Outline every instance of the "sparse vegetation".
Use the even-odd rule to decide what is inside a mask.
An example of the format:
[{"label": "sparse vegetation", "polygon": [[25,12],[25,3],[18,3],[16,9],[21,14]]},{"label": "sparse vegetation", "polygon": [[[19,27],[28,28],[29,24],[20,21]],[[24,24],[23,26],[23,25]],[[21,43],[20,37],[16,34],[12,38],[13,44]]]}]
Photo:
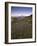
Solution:
[{"label": "sparse vegetation", "polygon": [[[11,21],[11,39],[21,39],[28,38],[32,38],[32,14],[31,16],[23,17],[17,17],[19,18],[15,17],[13,18],[12,16],[11,19],[12,20],[14,21]],[[21,20],[21,18],[22,18],[22,19]]]}]

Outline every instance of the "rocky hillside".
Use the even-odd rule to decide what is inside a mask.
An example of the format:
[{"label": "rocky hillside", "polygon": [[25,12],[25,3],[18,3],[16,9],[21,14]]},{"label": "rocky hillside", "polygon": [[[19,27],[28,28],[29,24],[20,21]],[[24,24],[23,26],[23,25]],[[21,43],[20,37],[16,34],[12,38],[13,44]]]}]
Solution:
[{"label": "rocky hillside", "polygon": [[25,16],[16,17],[12,18],[14,17],[11,17],[11,39],[18,39],[27,38],[31,38],[32,36],[32,15],[28,16],[24,17]]}]

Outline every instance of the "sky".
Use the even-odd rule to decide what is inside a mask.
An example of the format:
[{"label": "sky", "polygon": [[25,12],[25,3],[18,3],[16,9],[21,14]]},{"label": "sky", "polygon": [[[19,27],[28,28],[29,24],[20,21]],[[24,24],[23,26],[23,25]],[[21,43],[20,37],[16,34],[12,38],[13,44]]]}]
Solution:
[{"label": "sky", "polygon": [[11,15],[15,17],[20,16],[30,16],[32,13],[32,7],[17,7],[13,6],[15,7],[11,7]]}]

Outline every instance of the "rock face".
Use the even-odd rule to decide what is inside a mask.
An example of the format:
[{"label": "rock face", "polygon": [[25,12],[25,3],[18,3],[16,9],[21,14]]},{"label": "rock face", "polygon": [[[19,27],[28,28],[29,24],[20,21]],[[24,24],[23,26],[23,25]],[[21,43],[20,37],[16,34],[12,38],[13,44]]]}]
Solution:
[{"label": "rock face", "polygon": [[12,18],[14,17],[11,17],[11,39],[19,39],[28,38],[32,38],[32,15],[26,17],[22,16],[21,18],[21,16],[16,18],[17,17]]}]

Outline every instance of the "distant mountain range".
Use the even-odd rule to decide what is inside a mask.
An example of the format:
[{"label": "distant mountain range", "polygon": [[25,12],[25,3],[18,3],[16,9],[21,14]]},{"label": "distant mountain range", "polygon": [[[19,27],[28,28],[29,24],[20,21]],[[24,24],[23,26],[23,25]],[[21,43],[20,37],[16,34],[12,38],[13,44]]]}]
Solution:
[{"label": "distant mountain range", "polygon": [[18,21],[23,20],[27,20],[32,18],[32,15],[28,16],[24,16],[26,17],[23,16],[17,17],[11,17],[11,21]]}]

